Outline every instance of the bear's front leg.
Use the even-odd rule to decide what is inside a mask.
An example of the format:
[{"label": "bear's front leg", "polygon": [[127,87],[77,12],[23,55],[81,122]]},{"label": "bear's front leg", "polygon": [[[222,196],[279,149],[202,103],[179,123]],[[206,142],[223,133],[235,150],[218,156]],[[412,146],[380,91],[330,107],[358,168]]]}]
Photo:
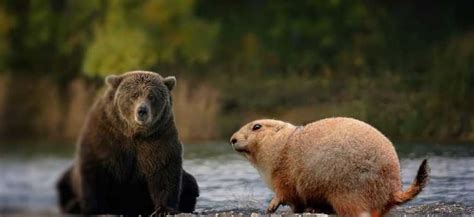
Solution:
[{"label": "bear's front leg", "polygon": [[92,214],[106,214],[107,207],[106,198],[104,194],[107,190],[107,185],[103,176],[99,168],[94,167],[86,165],[81,165],[80,171],[81,195],[80,199],[81,213],[89,215]]},{"label": "bear's front leg", "polygon": [[178,210],[179,196],[181,187],[182,169],[176,169],[181,167],[181,160],[176,160],[169,163],[158,169],[154,175],[149,176],[147,182],[149,191],[155,207],[155,211],[154,214],[169,213],[176,213]]}]

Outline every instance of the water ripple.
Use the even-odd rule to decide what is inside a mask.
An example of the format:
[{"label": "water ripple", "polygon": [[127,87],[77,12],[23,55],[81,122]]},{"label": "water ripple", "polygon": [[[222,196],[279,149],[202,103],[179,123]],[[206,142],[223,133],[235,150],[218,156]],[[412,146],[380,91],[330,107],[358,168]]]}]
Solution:
[{"label": "water ripple", "polygon": [[[184,165],[185,169],[194,175],[198,181],[201,192],[196,211],[205,213],[238,210],[263,212],[273,194],[265,186],[255,169],[246,161],[236,154],[230,154],[226,153],[204,158],[196,158],[185,160]],[[63,158],[49,157],[24,159],[20,158],[0,158],[0,213],[20,211],[35,212],[57,213],[56,200],[56,194],[54,190],[54,185],[61,172],[69,165],[70,161]],[[409,213],[422,209],[429,210],[436,212],[436,207],[442,210],[450,207],[454,209],[463,206],[472,211],[474,206],[474,157],[464,157],[458,158],[442,156],[435,156],[428,159],[431,167],[431,180],[425,189],[417,198],[405,205],[396,209],[396,212]],[[411,183],[423,158],[402,158],[401,163],[403,183],[405,188]],[[425,204],[435,204],[429,207]]]}]

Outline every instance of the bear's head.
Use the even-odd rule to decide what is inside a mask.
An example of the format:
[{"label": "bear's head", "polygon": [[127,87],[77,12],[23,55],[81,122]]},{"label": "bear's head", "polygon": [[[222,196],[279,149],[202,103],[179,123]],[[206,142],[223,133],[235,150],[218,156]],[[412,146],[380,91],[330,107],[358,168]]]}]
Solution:
[{"label": "bear's head", "polygon": [[157,73],[145,71],[134,71],[119,75],[110,75],[106,77],[105,81],[109,88],[106,96],[111,103],[107,106],[113,106],[112,112],[114,116],[122,120],[121,122],[133,133],[154,131],[160,124],[164,124],[172,119],[172,112],[171,91],[176,84],[176,80],[174,76],[164,78]]}]

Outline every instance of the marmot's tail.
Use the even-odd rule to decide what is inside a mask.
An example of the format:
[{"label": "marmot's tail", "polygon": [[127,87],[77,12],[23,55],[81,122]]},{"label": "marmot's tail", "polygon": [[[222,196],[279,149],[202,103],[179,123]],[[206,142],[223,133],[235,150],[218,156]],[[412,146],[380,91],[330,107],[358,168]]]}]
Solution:
[{"label": "marmot's tail", "polygon": [[427,162],[427,159],[424,159],[419,168],[416,176],[414,180],[407,190],[403,192],[401,191],[396,193],[395,196],[394,201],[393,201],[395,205],[399,205],[409,201],[419,194],[427,183],[429,179],[429,175],[430,169]]}]

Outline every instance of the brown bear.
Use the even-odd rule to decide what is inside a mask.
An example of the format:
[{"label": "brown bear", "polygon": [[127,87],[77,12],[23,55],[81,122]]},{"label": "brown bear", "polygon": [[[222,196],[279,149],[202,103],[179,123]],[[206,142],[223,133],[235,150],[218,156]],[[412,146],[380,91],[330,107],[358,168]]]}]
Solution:
[{"label": "brown bear", "polygon": [[256,167],[266,184],[274,191],[275,195],[267,209],[267,213],[273,213],[282,204],[290,205],[293,211],[298,213],[306,211],[315,212],[336,213],[340,216],[360,216],[364,214],[381,215],[389,211],[392,207],[409,201],[419,193],[427,183],[429,168],[426,160],[423,161],[413,182],[406,192],[402,190],[399,161],[393,145],[384,135],[370,125],[356,119],[339,117],[325,119],[311,123],[305,126],[296,126],[282,121],[265,119],[251,122],[245,125],[231,137],[231,143],[234,149],[243,155]]},{"label": "brown bear", "polygon": [[[60,208],[63,213],[76,214],[82,214],[79,199],[76,194],[73,188],[72,183],[72,178],[71,173],[73,167],[69,167],[61,177],[57,184],[57,187],[59,195],[59,204]],[[181,183],[182,191],[178,206],[178,211],[186,213],[190,213],[194,211],[196,203],[197,197],[199,197],[199,189],[196,181],[194,177],[190,174],[183,170],[182,185]]]},{"label": "brown bear", "polygon": [[132,71],[119,76],[111,75],[106,78],[107,89],[104,94],[97,99],[88,115],[78,141],[75,160],[72,167],[63,174],[57,185],[61,210],[68,213],[93,214],[127,214],[131,215],[173,212],[193,212],[199,192],[197,184],[193,176],[183,170],[182,165],[182,145],[178,138],[178,134],[173,117],[171,92],[177,80],[173,77],[164,78],[157,73],[144,71]]}]

